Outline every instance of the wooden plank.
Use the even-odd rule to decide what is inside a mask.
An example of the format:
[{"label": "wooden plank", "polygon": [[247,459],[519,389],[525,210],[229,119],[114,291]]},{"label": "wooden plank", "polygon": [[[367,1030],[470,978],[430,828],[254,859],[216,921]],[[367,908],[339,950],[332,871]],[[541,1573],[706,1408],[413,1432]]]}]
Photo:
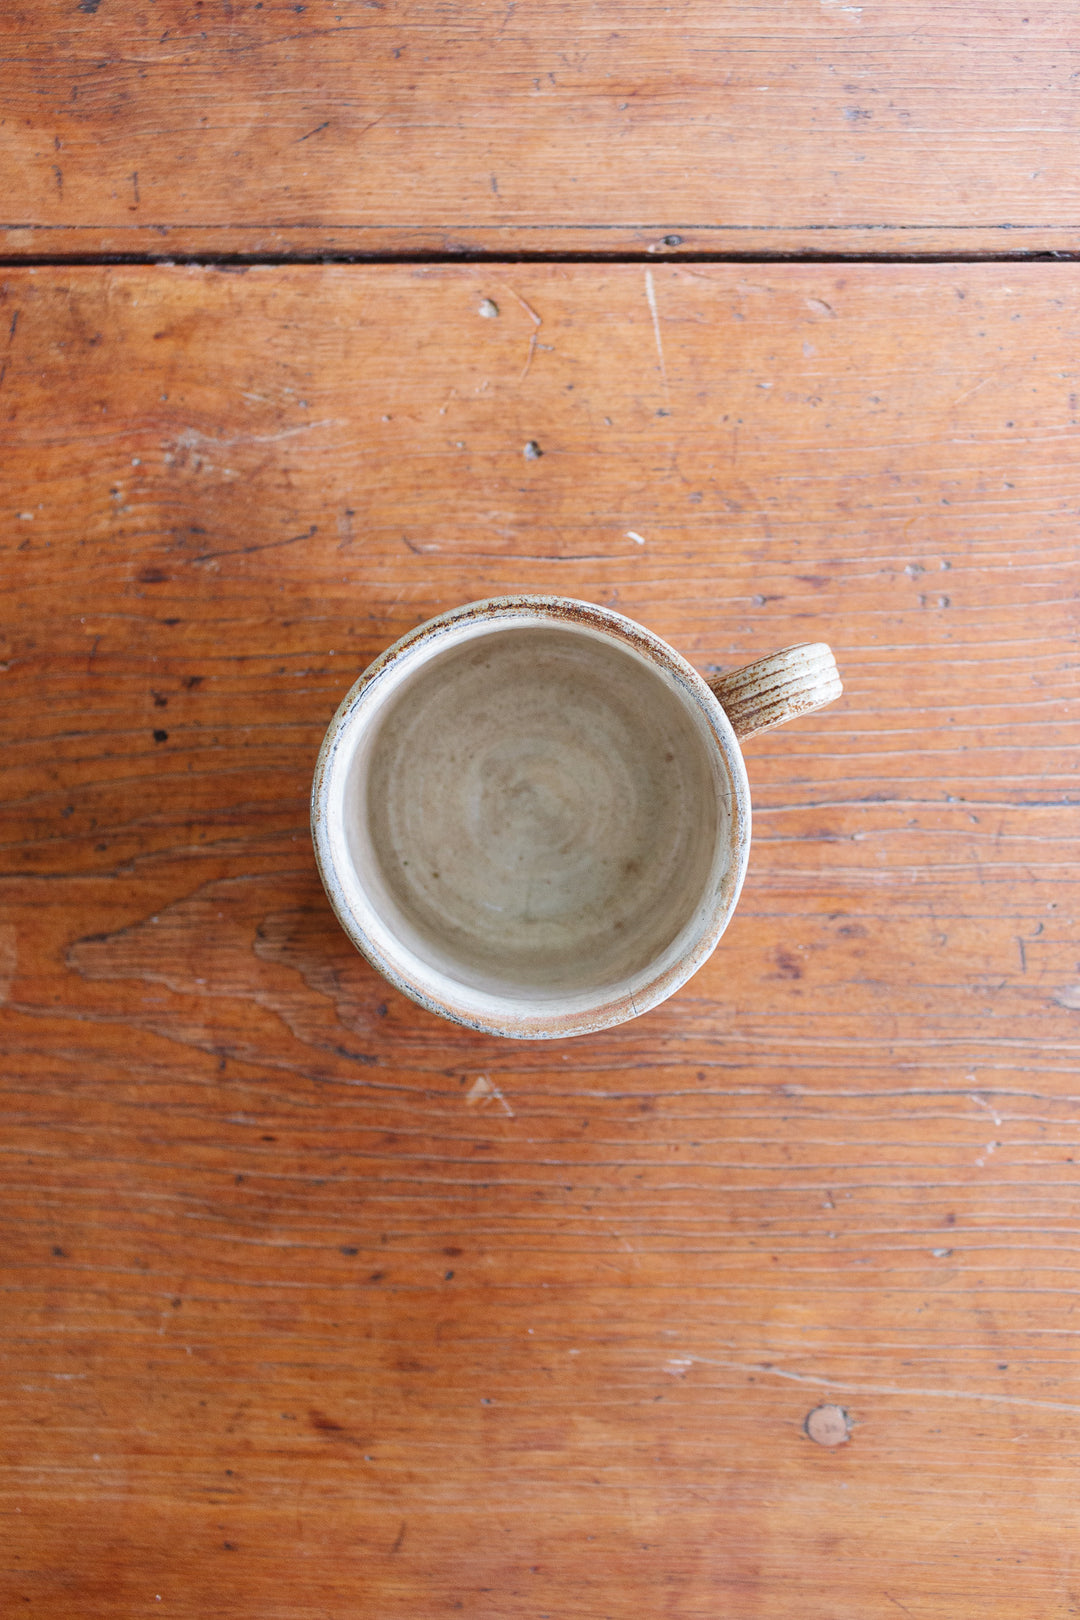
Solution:
[{"label": "wooden plank", "polygon": [[[825,1610],[833,1620],[1067,1615],[1076,1604],[1078,1033],[1075,699],[1078,267],[544,267],[18,270],[1,277],[3,878],[0,882],[4,1136],[0,1414],[5,1611],[53,1617],[378,1615],[782,1617]],[[538,1045],[491,1041],[439,1022],[391,991],[346,944],[320,892],[306,829],[307,786],[322,728],[360,667],[409,625],[468,598],[525,588],[614,603],[714,670],[799,639],[833,643],[848,687],[842,704],[750,747],[757,830],[737,920],[710,963],[662,1009],[600,1037]],[[822,1403],[847,1411],[851,1438],[834,1449],[807,1438],[804,1421]]]},{"label": "wooden plank", "polygon": [[0,127],[0,253],[15,255],[425,253],[948,253],[1080,250],[1080,194],[1075,161],[1078,87],[1069,50],[1074,8],[1051,0],[1025,14],[978,0],[782,1],[720,6],[701,0],[666,11],[619,2],[582,8],[557,0],[459,0],[452,6],[430,0],[154,0],[44,0],[2,10],[0,40],[5,90]]}]

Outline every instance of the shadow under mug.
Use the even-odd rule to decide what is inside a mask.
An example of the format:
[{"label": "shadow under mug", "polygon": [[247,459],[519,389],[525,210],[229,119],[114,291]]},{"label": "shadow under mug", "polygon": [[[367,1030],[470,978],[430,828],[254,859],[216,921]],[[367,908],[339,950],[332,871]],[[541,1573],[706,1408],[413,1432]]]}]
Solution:
[{"label": "shadow under mug", "polygon": [[821,643],[790,647],[708,683],[668,644],[624,616],[578,600],[516,595],[469,604],[415,628],[376,659],[351,689],[331,721],[318,758],[312,794],[312,834],[321,877],[339,921],[354,944],[388,980],[425,1008],[461,1024],[499,1036],[534,1039],[594,1033],[643,1013],[669,996],[709,957],[733,913],[745,874],[750,842],[750,791],[739,741],[832,702],[842,691],[831,651]]}]

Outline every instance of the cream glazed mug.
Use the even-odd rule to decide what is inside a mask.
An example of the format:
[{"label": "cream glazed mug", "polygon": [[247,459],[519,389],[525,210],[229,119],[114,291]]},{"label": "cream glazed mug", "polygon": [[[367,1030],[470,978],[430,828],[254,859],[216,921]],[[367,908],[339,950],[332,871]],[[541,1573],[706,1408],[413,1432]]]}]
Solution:
[{"label": "cream glazed mug", "polygon": [[749,787],[739,741],[833,702],[842,690],[832,653],[823,643],[790,647],[708,682],[660,638],[620,614],[581,601],[549,596],[509,596],[471,603],[416,627],[377,658],[353,686],[330,723],[318,758],[312,794],[312,834],[320,874],[334,911],[350,940],[390,982],[428,1010],[475,1029],[507,1038],[540,1039],[593,1033],[644,1013],[671,995],[710,957],[734,910],[747,867],[751,826]]}]

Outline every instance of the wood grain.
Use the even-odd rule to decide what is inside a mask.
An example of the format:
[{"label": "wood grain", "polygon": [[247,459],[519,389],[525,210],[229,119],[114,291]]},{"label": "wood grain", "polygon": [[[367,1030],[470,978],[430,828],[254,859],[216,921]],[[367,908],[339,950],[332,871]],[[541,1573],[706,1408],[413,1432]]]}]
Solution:
[{"label": "wood grain", "polygon": [[994,253],[1080,250],[1080,186],[1075,165],[1078,85],[1072,56],[1075,9],[1061,0],[1012,9],[976,0],[775,1],[722,7],[704,0],[667,8],[603,0],[582,8],[557,0],[304,0],[41,0],[4,6],[0,26],[4,102],[0,120],[0,254],[16,255],[541,253]]},{"label": "wood grain", "polygon": [[[2,631],[0,969],[4,1091],[0,1587],[10,1614],[311,1620],[322,1615],[861,1620],[1062,1617],[1077,1611],[1077,1186],[1080,1175],[1076,813],[1077,266],[544,267],[18,270],[0,276]],[[841,704],[748,745],[756,835],[738,916],[712,960],[671,1002],[601,1037],[541,1045],[489,1041],[437,1021],[391,991],[347,945],[318,886],[306,825],[309,779],[322,729],[359,668],[407,627],[450,605],[504,589],[575,594],[639,617],[712,674],[797,640],[830,642],[846,682]],[[824,1404],[847,1413],[847,1443],[817,1444],[803,1425]]]}]

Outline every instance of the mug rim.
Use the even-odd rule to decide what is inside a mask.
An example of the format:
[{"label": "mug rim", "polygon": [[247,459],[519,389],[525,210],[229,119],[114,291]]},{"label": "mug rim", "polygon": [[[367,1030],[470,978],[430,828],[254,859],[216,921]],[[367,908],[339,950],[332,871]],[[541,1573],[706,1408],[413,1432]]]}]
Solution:
[{"label": "mug rim", "polygon": [[[741,891],[749,857],[751,822],[749,783],[737,736],[720,702],[703,677],[685,658],[653,632],[614,610],[574,598],[523,593],[486,598],[454,608],[412,628],[375,658],[356,680],[332,717],[318,753],[311,796],[311,833],[319,876],[341,927],[355,947],[393,986],[430,1012],[480,1032],[513,1039],[553,1039],[598,1032],[647,1012],[673,994],[708,959],[729,923]],[[332,801],[342,741],[393,667],[426,642],[433,650],[461,626],[478,621],[504,621],[507,626],[538,621],[574,625],[626,645],[670,677],[682,691],[683,701],[699,708],[726,772],[731,792],[728,843],[730,859],[703,924],[688,947],[671,963],[633,992],[621,988],[593,1006],[560,1012],[555,1001],[550,1012],[513,1013],[509,1005],[498,1019],[464,1011],[392,961],[353,913],[332,857]]]}]

